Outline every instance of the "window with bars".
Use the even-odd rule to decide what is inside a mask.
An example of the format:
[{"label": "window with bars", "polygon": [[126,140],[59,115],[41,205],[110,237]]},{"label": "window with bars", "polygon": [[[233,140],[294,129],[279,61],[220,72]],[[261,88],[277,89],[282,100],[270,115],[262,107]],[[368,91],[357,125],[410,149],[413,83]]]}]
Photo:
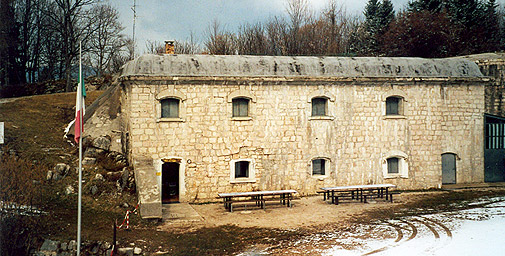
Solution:
[{"label": "window with bars", "polygon": [[312,175],[325,175],[326,173],[326,160],[324,159],[315,159],[313,160],[312,161]]},{"label": "window with bars", "polygon": [[505,149],[505,123],[488,123],[486,124],[485,135],[486,149]]},{"label": "window with bars", "polygon": [[315,97],[317,98],[312,98],[312,116],[327,116],[327,104],[328,100],[327,98],[319,97]]},{"label": "window with bars", "polygon": [[233,100],[232,98],[232,103],[233,107],[232,114],[233,117],[248,117],[249,115],[249,106],[250,100],[246,98],[234,98]]},{"label": "window with bars", "polygon": [[179,110],[180,100],[175,98],[167,98],[161,100],[161,117],[164,118],[179,118]]}]

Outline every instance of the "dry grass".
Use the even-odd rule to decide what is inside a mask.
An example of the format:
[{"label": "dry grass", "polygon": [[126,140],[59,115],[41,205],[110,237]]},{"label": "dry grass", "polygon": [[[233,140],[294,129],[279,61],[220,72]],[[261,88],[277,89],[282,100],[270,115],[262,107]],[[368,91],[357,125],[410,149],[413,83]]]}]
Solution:
[{"label": "dry grass", "polygon": [[[75,148],[63,139],[64,131],[69,122],[73,121],[75,114],[75,93],[62,93],[58,94],[24,97],[8,103],[0,103],[0,120],[5,122],[5,144],[16,151],[23,159],[30,159],[33,163],[45,165],[51,169],[57,162],[71,162],[74,158],[68,153],[76,150]],[[86,101],[88,105],[93,102],[103,91],[93,91],[88,93]]]}]

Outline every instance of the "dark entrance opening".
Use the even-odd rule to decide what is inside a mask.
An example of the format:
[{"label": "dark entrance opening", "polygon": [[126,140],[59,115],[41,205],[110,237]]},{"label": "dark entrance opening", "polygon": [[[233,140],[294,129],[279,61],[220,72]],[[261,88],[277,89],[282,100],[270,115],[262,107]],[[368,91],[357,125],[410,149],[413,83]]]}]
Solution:
[{"label": "dark entrance opening", "polygon": [[174,203],[179,202],[179,169],[180,165],[176,162],[165,162],[162,166],[162,188],[161,186],[162,202],[165,203]]},{"label": "dark entrance opening", "polygon": [[456,155],[451,153],[444,153],[446,154],[442,154],[442,183],[445,184],[456,184]]},{"label": "dark entrance opening", "polygon": [[505,181],[505,118],[485,114],[485,128],[484,163],[485,168],[484,177],[484,182],[501,182]]}]

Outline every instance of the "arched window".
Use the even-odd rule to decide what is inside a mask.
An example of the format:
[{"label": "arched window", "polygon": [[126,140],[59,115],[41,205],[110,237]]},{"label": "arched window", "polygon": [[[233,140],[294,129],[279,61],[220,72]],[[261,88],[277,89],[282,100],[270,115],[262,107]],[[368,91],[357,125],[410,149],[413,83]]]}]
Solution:
[{"label": "arched window", "polygon": [[180,100],[176,98],[167,98],[160,100],[161,106],[161,118],[179,118],[179,110]]},{"label": "arched window", "polygon": [[316,98],[312,98],[311,103],[312,101],[312,116],[328,116],[327,111],[328,99],[323,97],[314,97]]},{"label": "arched window", "polygon": [[407,159],[407,155],[403,152],[396,150],[392,150],[394,151],[388,152],[382,159],[383,178],[408,178],[409,173],[409,168]]}]

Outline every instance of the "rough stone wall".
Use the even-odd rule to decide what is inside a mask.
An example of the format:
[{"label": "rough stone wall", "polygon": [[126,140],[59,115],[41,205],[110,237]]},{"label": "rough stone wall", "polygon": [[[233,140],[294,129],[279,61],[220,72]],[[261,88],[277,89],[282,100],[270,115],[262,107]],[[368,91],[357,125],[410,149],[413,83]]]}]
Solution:
[{"label": "rough stone wall", "polygon": [[[453,82],[442,79],[426,79],[422,82],[405,79],[353,79],[308,81],[267,78],[261,79],[234,78],[218,79],[195,78],[181,81],[177,78],[156,79],[143,79],[133,82],[124,80],[126,111],[128,115],[130,155],[136,170],[136,180],[149,188],[139,192],[141,200],[159,203],[159,186],[162,158],[176,158],[181,160],[181,201],[203,201],[214,200],[218,193],[257,190],[294,189],[303,195],[312,194],[320,187],[357,184],[390,183],[396,184],[402,189],[413,189],[441,187],[441,153],[457,153],[457,182],[483,182],[483,141],[484,83],[461,80]],[[184,96],[180,105],[182,120],[163,121],[159,119],[158,95],[167,91]],[[387,155],[397,151],[407,154],[408,178],[384,179],[383,164]],[[227,99],[236,91],[247,91],[254,98],[250,104],[250,120],[235,120],[231,117],[232,103]],[[252,159],[255,171],[255,182],[237,183],[230,182],[231,160]],[[385,116],[385,96],[400,95],[405,97],[403,117],[391,118]],[[329,118],[312,118],[310,99],[315,96],[329,97],[328,106]],[[312,177],[311,160],[320,157],[330,160],[328,177]]]},{"label": "rough stone wall", "polygon": [[486,88],[486,113],[501,116],[505,116],[505,59],[494,59],[496,60],[481,61],[477,62],[480,68],[482,73],[487,76],[493,77],[495,79],[493,85]]}]

